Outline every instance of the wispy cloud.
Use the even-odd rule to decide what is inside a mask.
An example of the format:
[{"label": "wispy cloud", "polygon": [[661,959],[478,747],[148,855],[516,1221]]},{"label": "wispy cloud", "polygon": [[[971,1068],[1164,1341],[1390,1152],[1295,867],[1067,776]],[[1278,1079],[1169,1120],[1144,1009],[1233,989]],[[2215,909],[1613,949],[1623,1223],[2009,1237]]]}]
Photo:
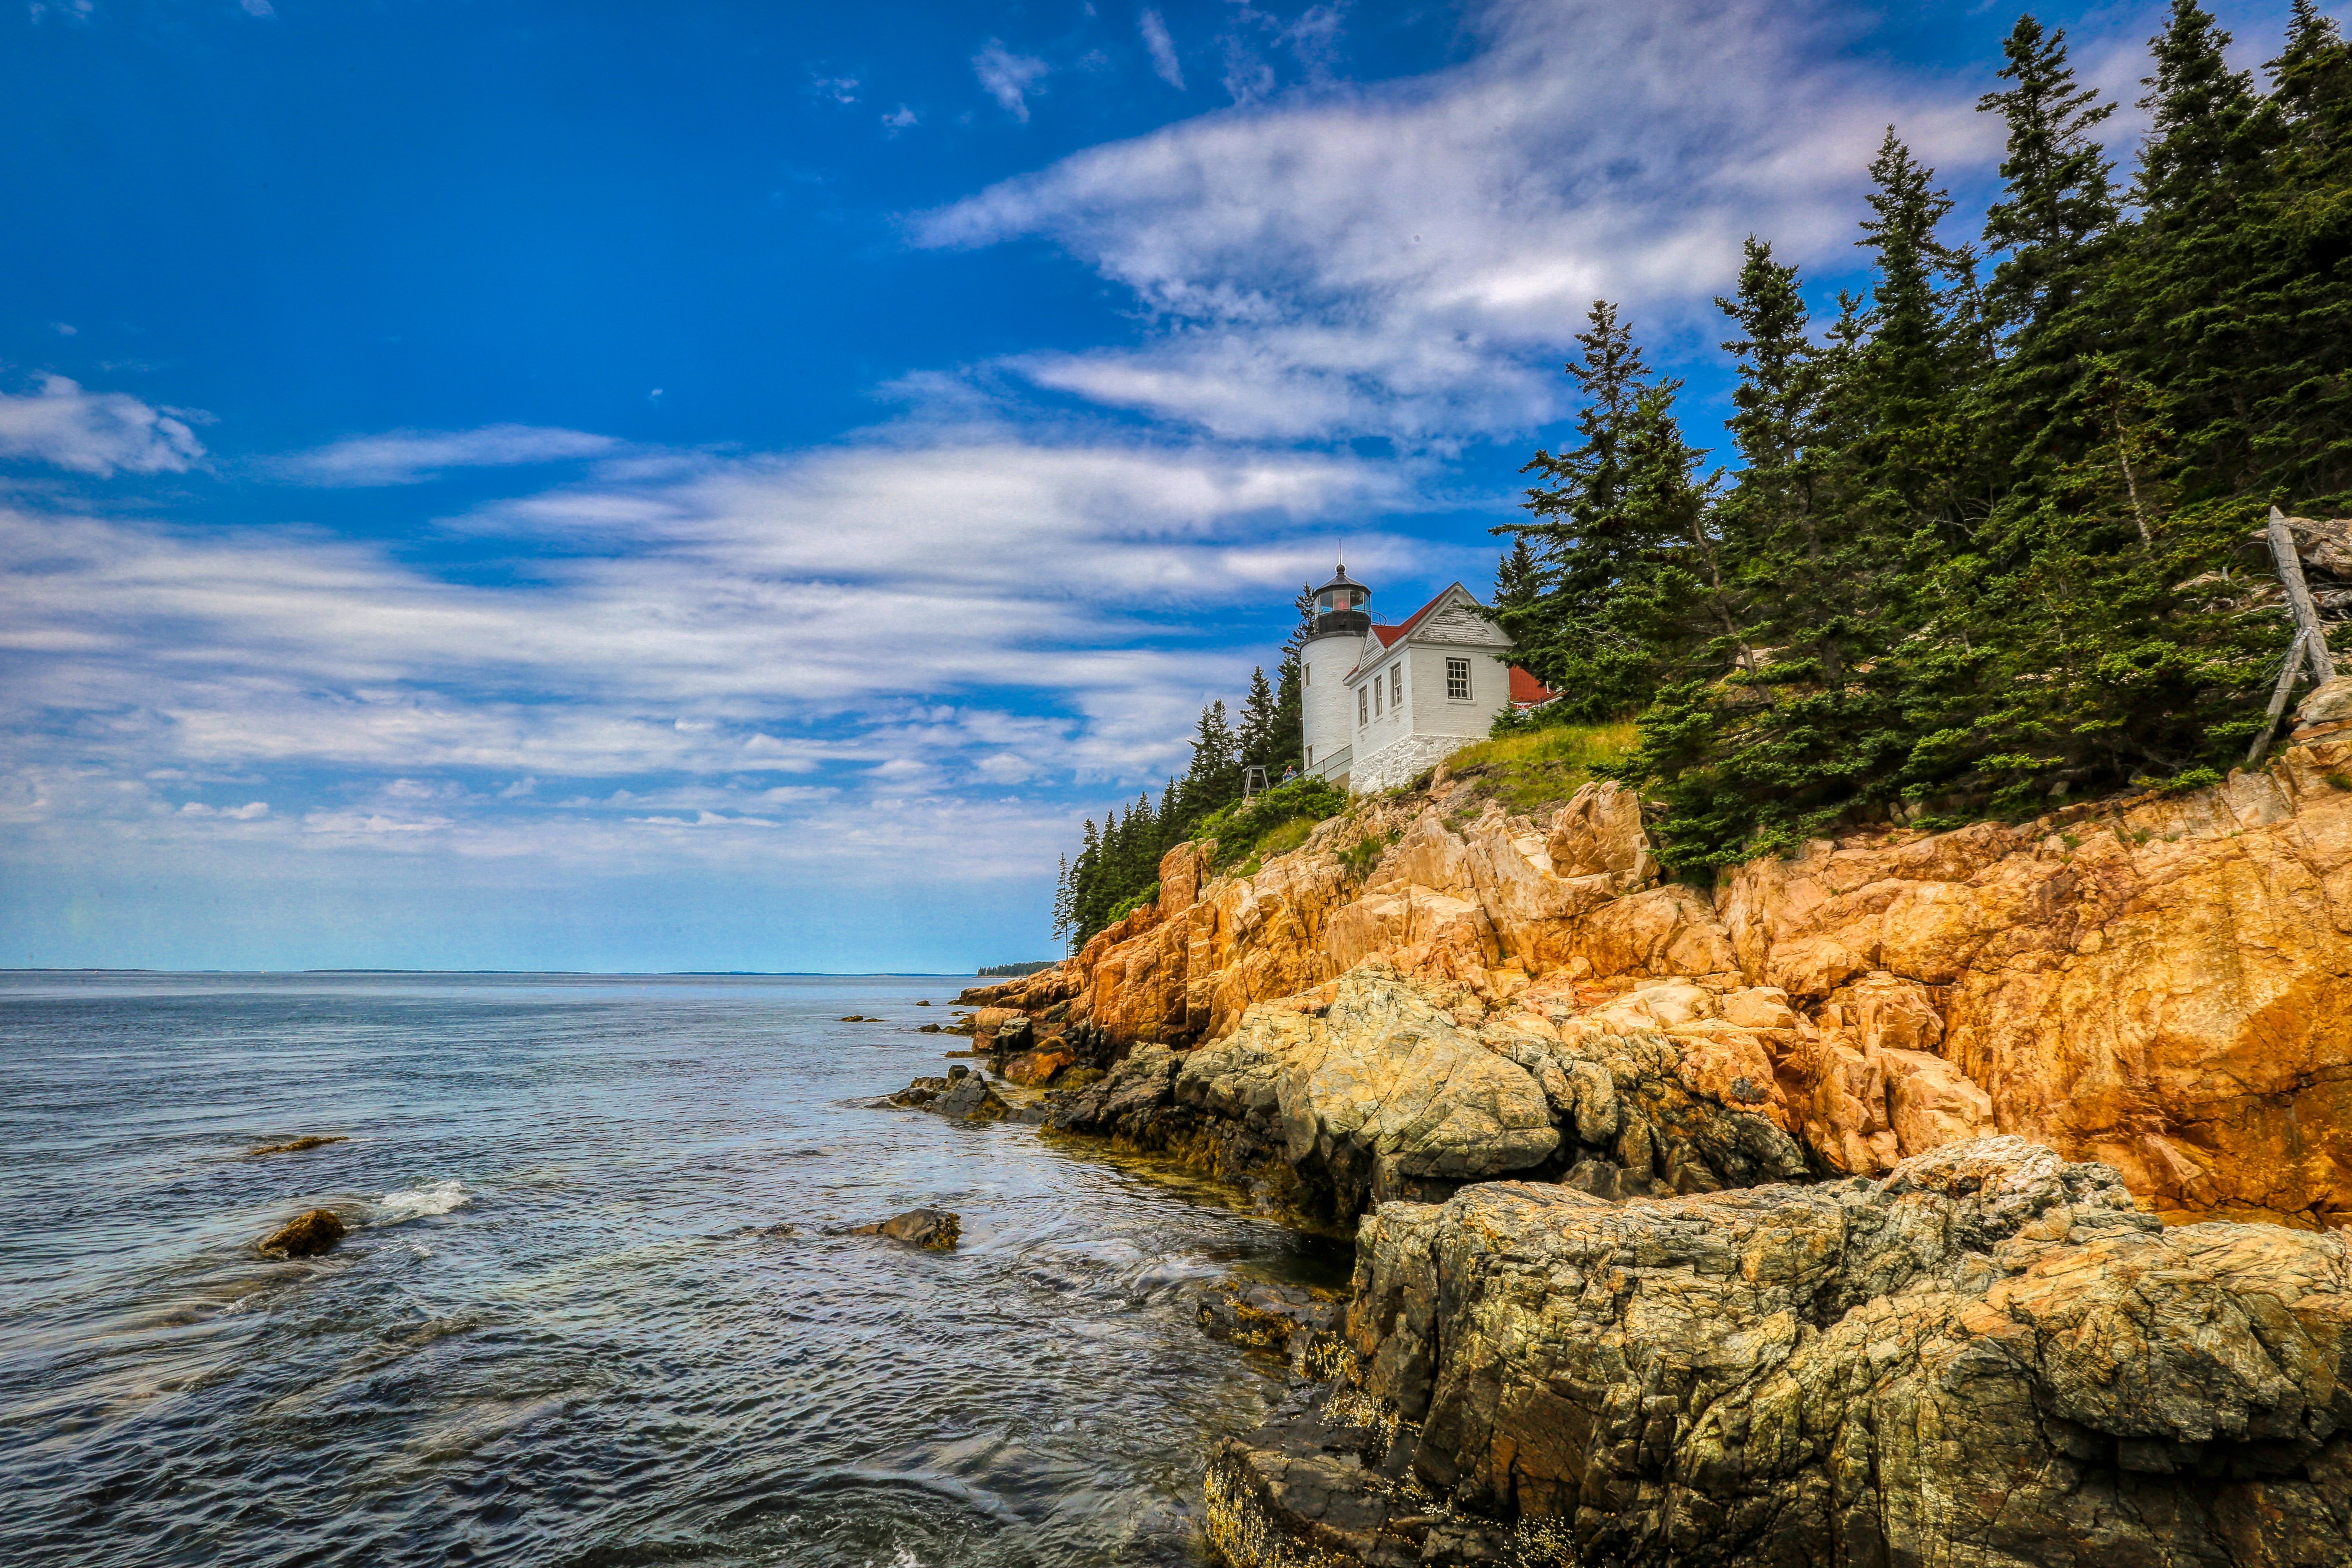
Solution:
[{"label": "wispy cloud", "polygon": [[335,487],[404,485],[426,481],[451,468],[520,466],[603,456],[619,449],[621,443],[612,437],[581,431],[505,424],[462,431],[400,431],[351,438],[279,459],[272,466],[280,476],[298,482]]},{"label": "wispy cloud", "polygon": [[[1228,695],[1263,649],[1216,634],[1221,607],[1277,605],[1319,564],[1334,521],[1410,502],[1398,470],[1339,457],[1031,436],[966,426],[896,430],[863,443],[798,455],[629,463],[461,519],[486,545],[505,539],[531,570],[503,584],[441,578],[369,543],[283,531],[197,531],[145,520],[0,509],[0,721],[13,760],[0,773],[0,815],[50,833],[246,834],[413,855],[424,846],[563,861],[652,853],[626,837],[756,818],[802,830],[779,855],[811,857],[807,833],[845,833],[876,801],[928,801],[918,837],[946,859],[966,848],[945,837],[995,793],[1083,780],[1151,783],[1179,763],[1190,717],[1208,694]],[[989,866],[1051,842],[1064,808],[1029,800],[1013,841],[978,852]],[[1349,555],[1402,565],[1407,547],[1370,539]]]},{"label": "wispy cloud", "polygon": [[1174,43],[1163,18],[1156,9],[1147,8],[1140,13],[1139,20],[1140,33],[1150,57],[1155,74],[1179,90],[1185,89],[1185,82]]},{"label": "wispy cloud", "polygon": [[[1894,121],[1930,163],[1978,166],[1996,153],[1995,131],[1972,110],[1979,82],[1922,79],[1839,55],[1830,10],[1748,0],[1666,0],[1639,8],[1591,0],[1504,0],[1473,17],[1482,48],[1469,61],[1418,78],[1362,88],[1330,86],[1087,150],[922,217],[915,232],[930,246],[975,246],[1029,235],[1052,239],[1139,296],[1157,325],[1135,346],[1024,355],[1008,363],[1042,384],[1240,438],[1382,435],[1417,442],[1520,430],[1558,412],[1559,353],[1589,300],[1605,295],[1659,315],[1696,321],[1731,277],[1745,234],[1767,234],[1789,255],[1847,266],[1864,168],[1884,126]],[[1320,20],[1298,47],[1328,47],[1337,13]]]},{"label": "wispy cloud", "polygon": [[999,40],[992,38],[971,59],[978,80],[1007,112],[1024,124],[1030,117],[1026,98],[1050,72],[1051,67],[1043,59],[1013,52]]},{"label": "wispy cloud", "polygon": [[26,458],[101,478],[121,470],[141,473],[187,471],[205,456],[188,422],[205,417],[188,411],[157,408],[126,394],[89,392],[64,375],[44,376],[30,395],[0,395],[0,458]]}]

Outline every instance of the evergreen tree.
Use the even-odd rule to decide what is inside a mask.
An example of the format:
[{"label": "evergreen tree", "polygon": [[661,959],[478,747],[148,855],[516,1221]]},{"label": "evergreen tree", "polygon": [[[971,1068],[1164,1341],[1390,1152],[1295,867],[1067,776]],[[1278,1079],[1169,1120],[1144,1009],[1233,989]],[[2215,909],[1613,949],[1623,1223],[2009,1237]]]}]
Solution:
[{"label": "evergreen tree", "polygon": [[1498,612],[1522,610],[1543,592],[1542,571],[1524,535],[1514,538],[1510,550],[1503,553],[1498,562],[1493,604]]},{"label": "evergreen tree", "polygon": [[1555,720],[1613,717],[1641,706],[1659,679],[1661,619],[1674,619],[1672,603],[1696,588],[1688,565],[1705,503],[1705,489],[1694,478],[1698,455],[1683,444],[1673,410],[1679,382],[1654,379],[1613,305],[1603,300],[1591,307],[1588,329],[1576,336],[1582,355],[1565,367],[1584,398],[1576,423],[1581,444],[1559,454],[1541,449],[1523,470],[1539,475],[1524,505],[1535,520],[1496,528],[1535,546],[1538,592],[1501,609],[1500,619],[1516,642],[1517,660],[1567,700],[1546,711]]},{"label": "evergreen tree", "polygon": [[1267,680],[1262,667],[1255,668],[1244,700],[1237,735],[1239,760],[1243,766],[1255,765],[1268,769],[1268,782],[1278,776],[1282,758],[1279,706],[1272,686]]},{"label": "evergreen tree", "polygon": [[2280,127],[2246,73],[2231,69],[2225,56],[2230,38],[2193,0],[2175,0],[2168,27],[2153,43],[2156,68],[2141,103],[2154,121],[2134,186],[2141,216],[2111,287],[2120,310],[2128,313],[2126,373],[2157,403],[2156,421],[2187,499],[2220,498],[2248,489],[2259,470],[2247,414],[2269,382],[2276,302],[2267,293],[2249,208],[2261,205]]}]

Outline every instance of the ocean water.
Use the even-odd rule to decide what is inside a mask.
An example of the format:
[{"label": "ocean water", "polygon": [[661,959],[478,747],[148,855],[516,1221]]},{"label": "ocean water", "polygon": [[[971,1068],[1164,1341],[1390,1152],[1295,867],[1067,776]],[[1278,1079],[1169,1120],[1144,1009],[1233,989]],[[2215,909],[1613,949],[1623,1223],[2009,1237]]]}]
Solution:
[{"label": "ocean water", "polygon": [[[397,975],[220,976],[0,975],[0,1563],[21,1564],[857,1564],[864,1565],[1198,1563],[1198,1482],[1214,1437],[1253,1425],[1279,1391],[1270,1370],[1198,1331],[1193,1292],[1225,1274],[1334,1283],[1345,1253],[1025,1126],[972,1126],[856,1103],[932,1071],[959,1039],[915,1034],[964,983],[935,980]],[[925,1204],[961,1213],[964,1244],[950,1256],[824,1232]],[[251,1244],[311,1205],[333,1206],[355,1229],[323,1259],[269,1262]],[[309,1133],[350,1140],[303,1152],[254,1157],[247,1150]]]}]

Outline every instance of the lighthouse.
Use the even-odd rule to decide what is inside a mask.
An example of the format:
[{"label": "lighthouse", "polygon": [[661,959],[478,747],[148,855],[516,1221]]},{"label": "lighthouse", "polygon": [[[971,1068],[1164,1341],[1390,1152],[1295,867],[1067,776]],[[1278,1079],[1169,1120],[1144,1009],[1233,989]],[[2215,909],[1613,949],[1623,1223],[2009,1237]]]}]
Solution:
[{"label": "lighthouse", "polygon": [[1371,590],[1349,577],[1341,563],[1329,582],[1315,590],[1315,610],[1310,637],[1302,648],[1302,738],[1306,752],[1305,770],[1308,774],[1336,780],[1348,776],[1355,728],[1351,695],[1346,680],[1360,657],[1372,620],[1365,608]]}]

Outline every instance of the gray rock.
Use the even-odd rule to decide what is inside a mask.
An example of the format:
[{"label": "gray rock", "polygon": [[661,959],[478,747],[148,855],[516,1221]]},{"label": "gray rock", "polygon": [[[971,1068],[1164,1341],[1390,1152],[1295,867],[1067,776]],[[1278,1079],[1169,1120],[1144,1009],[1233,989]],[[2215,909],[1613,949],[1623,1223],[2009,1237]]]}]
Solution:
[{"label": "gray rock", "polygon": [[1046,1120],[1046,1125],[1063,1131],[1137,1141],[1148,1139],[1156,1115],[1170,1104],[1176,1065],[1174,1054],[1166,1046],[1149,1042],[1137,1045],[1102,1080],[1057,1099]]},{"label": "gray rock", "polygon": [[851,1228],[847,1235],[877,1235],[925,1250],[952,1250],[960,1240],[961,1218],[954,1212],[925,1207],[910,1210],[882,1222]]},{"label": "gray rock", "polygon": [[1529,1072],[1483,1044],[1386,964],[1375,960],[1341,977],[1336,999],[1323,1017],[1276,1006],[1252,1007],[1232,1037],[1192,1053],[1175,1084],[1176,1098],[1188,1107],[1250,1125],[1278,1145],[1301,1176],[1328,1188],[1342,1217],[1395,1195],[1445,1195],[1454,1184],[1540,1166],[1560,1143],[1542,1086]]},{"label": "gray rock", "polygon": [[[2100,1563],[2340,1564],[2352,1561],[2352,1250],[2341,1237],[2257,1226],[2207,1224],[2168,1231],[2135,1208],[2116,1173],[2008,1137],[1954,1144],[1906,1162],[1887,1178],[1611,1203],[1569,1187],[1506,1182],[1468,1187],[1444,1205],[1391,1204],[1363,1221],[1349,1336],[1360,1363],[1360,1393],[1414,1427],[1413,1474],[1464,1513],[1568,1533],[1583,1562],[1631,1564],[1934,1563],[1966,1568]],[[1307,1538],[1311,1528],[1276,1510],[1272,1526]]]}]

